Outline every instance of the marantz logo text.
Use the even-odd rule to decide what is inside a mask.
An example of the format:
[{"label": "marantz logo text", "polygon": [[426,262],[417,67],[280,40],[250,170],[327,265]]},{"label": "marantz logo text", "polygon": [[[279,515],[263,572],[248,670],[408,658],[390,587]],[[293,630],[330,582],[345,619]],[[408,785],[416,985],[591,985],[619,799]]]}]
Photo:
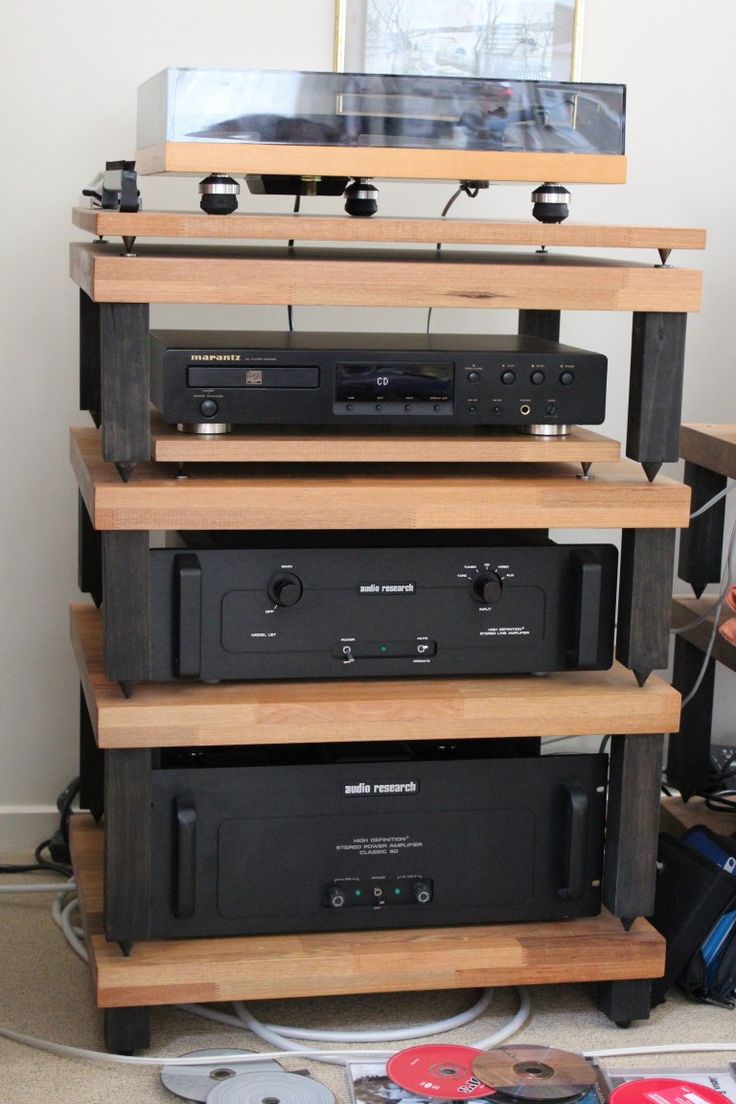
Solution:
[{"label": "marantz logo text", "polygon": [[418,778],[399,782],[394,781],[388,782],[370,782],[348,783],[343,785],[343,792],[345,796],[369,796],[389,794],[414,794],[419,792],[420,785]]},{"label": "marantz logo text", "polygon": [[216,361],[220,362],[225,361],[240,361],[242,358],[241,354],[228,354],[210,353],[208,354],[190,354],[190,359],[194,361]]}]

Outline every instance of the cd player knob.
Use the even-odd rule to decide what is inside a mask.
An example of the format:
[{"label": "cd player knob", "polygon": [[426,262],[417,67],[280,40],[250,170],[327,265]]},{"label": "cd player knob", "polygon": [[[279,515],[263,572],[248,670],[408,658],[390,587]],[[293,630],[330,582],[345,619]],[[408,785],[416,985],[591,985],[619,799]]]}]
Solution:
[{"label": "cd player knob", "polygon": [[277,606],[290,607],[298,603],[303,593],[303,585],[300,579],[292,573],[285,572],[274,577],[271,581],[268,588],[269,597]]},{"label": "cd player knob", "polygon": [[502,581],[498,574],[494,572],[489,573],[478,577],[473,581],[472,588],[473,594],[477,601],[484,604],[492,604],[499,601],[502,593]]}]

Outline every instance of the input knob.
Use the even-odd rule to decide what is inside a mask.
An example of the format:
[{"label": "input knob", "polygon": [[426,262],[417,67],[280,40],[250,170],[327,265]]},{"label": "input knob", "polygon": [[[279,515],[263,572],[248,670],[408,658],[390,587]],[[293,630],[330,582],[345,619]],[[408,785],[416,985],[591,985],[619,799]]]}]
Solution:
[{"label": "input knob", "polygon": [[472,588],[473,595],[477,601],[483,604],[492,604],[499,601],[502,593],[502,581],[498,574],[494,572],[489,573],[478,577],[473,581]]},{"label": "input knob", "polygon": [[303,593],[303,586],[301,580],[292,573],[284,572],[274,577],[269,584],[268,591],[269,596],[276,605],[282,607],[291,607],[298,603]]}]

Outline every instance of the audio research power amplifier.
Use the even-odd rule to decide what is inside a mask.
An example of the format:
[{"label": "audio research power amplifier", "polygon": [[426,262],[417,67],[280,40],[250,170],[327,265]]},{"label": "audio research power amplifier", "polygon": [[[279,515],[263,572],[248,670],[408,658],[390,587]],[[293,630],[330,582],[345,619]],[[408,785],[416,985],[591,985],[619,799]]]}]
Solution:
[{"label": "audio research power amplifier", "polygon": [[612,662],[617,551],[609,545],[559,545],[531,532],[439,531],[398,532],[196,533],[181,536],[187,546],[150,551],[150,677],[156,681],[188,676],[204,680],[386,677],[439,675],[452,676],[608,668]]},{"label": "audio research power amplifier", "polygon": [[397,744],[183,750],[162,749],[151,772],[151,874],[145,898],[119,915],[105,907],[107,938],[130,941],[129,918],[145,916],[148,938],[177,938],[283,932],[380,929],[497,922],[559,920],[600,912],[607,757],[599,754],[517,757],[518,740],[500,740]]},{"label": "audio research power amplifier", "polygon": [[457,427],[480,426],[517,427],[540,433],[565,433],[569,424],[601,424],[605,416],[607,360],[601,355],[530,336],[409,334],[153,331],[151,335],[151,399],[167,422],[182,429],[203,433],[225,432],[234,425],[309,425],[325,427],[367,425]]}]

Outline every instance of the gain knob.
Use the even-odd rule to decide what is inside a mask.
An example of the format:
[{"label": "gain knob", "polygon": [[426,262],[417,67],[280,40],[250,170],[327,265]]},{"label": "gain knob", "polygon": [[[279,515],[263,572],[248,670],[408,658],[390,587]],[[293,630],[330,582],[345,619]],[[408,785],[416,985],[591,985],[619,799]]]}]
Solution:
[{"label": "gain knob", "polygon": [[303,593],[303,584],[297,575],[288,572],[284,572],[275,576],[270,582],[268,588],[269,596],[276,606],[291,607],[298,603]]},{"label": "gain knob", "polygon": [[490,572],[476,578],[472,584],[472,592],[475,599],[482,604],[492,604],[499,601],[502,593],[502,581],[498,574],[494,572]]}]

